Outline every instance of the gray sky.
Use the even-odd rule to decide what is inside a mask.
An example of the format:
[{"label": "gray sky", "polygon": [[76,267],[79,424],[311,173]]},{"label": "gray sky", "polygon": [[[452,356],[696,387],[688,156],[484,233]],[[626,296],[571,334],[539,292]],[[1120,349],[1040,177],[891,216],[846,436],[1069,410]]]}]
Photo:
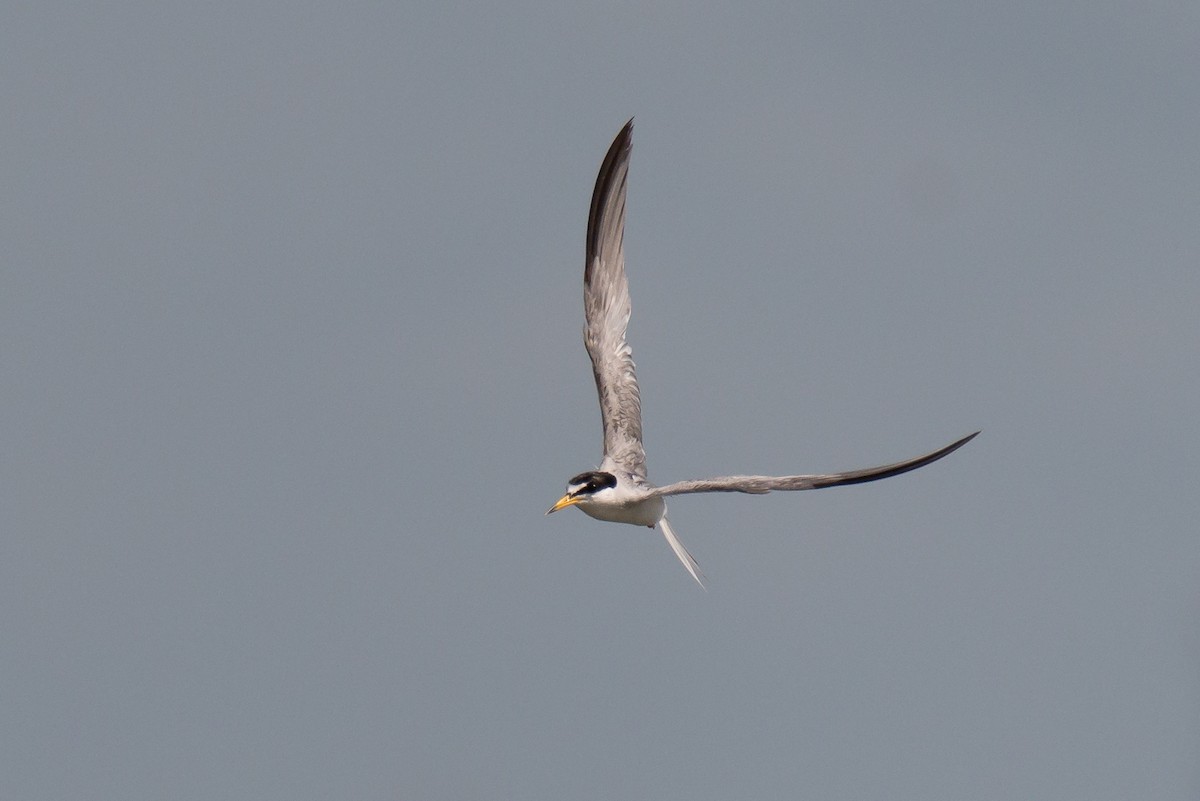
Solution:
[{"label": "gray sky", "polygon": [[[0,29],[0,627],[0,797],[16,799],[1009,799],[1195,799],[1200,792],[1200,491],[1200,313],[1200,17],[1191,3],[993,4],[442,4],[17,3]],[[600,461],[600,419],[580,334],[584,226],[595,172],[613,135],[636,114],[626,245],[651,478],[662,482],[734,472],[816,472],[867,466],[918,455],[981,427],[984,435],[941,463],[886,482],[814,493],[677,498],[671,518],[711,582],[700,592],[656,532],[599,523],[573,511],[543,518],[568,477]]]}]

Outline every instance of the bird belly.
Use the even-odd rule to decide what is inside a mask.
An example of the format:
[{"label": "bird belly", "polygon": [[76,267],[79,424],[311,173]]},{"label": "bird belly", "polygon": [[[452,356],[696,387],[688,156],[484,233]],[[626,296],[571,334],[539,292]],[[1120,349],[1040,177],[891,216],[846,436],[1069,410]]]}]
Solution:
[{"label": "bird belly", "polygon": [[608,522],[617,522],[643,526],[654,527],[662,517],[665,511],[665,504],[662,498],[658,497],[640,499],[631,503],[619,504],[579,504],[580,509],[586,514],[596,519]]}]

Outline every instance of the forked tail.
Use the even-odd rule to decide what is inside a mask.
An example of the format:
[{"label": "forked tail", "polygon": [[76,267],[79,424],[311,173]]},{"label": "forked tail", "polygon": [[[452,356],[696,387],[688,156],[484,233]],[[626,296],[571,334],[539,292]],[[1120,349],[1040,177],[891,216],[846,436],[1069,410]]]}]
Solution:
[{"label": "forked tail", "polygon": [[703,574],[698,564],[677,537],[664,513],[658,524],[672,550],[702,589],[706,589],[702,578]]}]

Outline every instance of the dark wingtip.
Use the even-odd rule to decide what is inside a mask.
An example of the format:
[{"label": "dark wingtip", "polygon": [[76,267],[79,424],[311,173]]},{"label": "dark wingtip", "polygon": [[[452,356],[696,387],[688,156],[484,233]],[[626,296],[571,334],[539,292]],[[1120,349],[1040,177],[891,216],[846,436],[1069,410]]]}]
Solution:
[{"label": "dark wingtip", "polygon": [[890,465],[838,474],[826,480],[814,482],[813,488],[820,488],[865,483],[902,474],[930,464],[939,460],[959,449],[977,436],[982,431],[977,431],[940,449],[920,457]]},{"label": "dark wingtip", "polygon": [[605,156],[598,172],[589,211],[586,245],[585,283],[590,282],[591,255],[595,253],[597,246],[597,219],[601,207],[612,190],[613,176],[618,164],[631,148],[632,144],[631,138],[634,120],[632,116],[617,134]]},{"label": "dark wingtip", "polygon": [[923,462],[922,466],[937,460],[957,450],[972,440],[981,433],[981,430],[972,433],[937,451],[927,456],[928,461]]},{"label": "dark wingtip", "polygon": [[954,447],[960,447],[964,445],[976,437],[981,433],[981,430],[977,430],[977,431],[963,438],[956,443]]}]

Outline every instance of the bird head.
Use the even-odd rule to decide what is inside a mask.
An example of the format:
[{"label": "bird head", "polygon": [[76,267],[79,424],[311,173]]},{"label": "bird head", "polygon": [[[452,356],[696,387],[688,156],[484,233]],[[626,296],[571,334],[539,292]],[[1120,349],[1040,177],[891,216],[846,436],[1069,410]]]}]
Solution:
[{"label": "bird head", "polygon": [[546,513],[547,515],[572,505],[586,504],[600,494],[611,492],[615,489],[617,482],[616,476],[612,473],[601,471],[589,471],[575,476],[568,481],[566,494],[555,503]]}]

